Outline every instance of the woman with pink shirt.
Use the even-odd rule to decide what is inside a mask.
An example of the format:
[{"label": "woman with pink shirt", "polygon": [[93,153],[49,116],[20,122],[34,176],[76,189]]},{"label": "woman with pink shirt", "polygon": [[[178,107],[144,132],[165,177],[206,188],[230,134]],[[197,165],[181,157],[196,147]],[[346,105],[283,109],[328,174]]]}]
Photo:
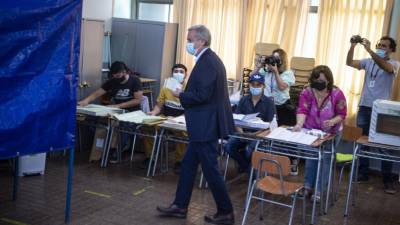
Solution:
[{"label": "woman with pink shirt", "polygon": [[[299,131],[303,128],[312,129],[318,129],[331,134],[336,134],[335,144],[339,143],[340,130],[347,113],[346,99],[343,93],[338,87],[334,86],[334,82],[332,73],[328,66],[320,65],[313,69],[309,78],[309,82],[310,86],[306,87],[302,92],[299,98],[299,103],[297,111],[297,122],[294,128],[295,131]],[[305,182],[306,195],[311,195],[316,179],[317,167],[317,161],[313,160],[306,160],[305,171]],[[329,170],[330,154],[324,154],[324,159],[323,172],[325,177],[328,177]],[[318,200],[320,196],[320,183],[318,186],[315,196]],[[330,150],[331,146],[331,143],[326,143],[325,149]],[[328,179],[325,179],[325,186]]]}]

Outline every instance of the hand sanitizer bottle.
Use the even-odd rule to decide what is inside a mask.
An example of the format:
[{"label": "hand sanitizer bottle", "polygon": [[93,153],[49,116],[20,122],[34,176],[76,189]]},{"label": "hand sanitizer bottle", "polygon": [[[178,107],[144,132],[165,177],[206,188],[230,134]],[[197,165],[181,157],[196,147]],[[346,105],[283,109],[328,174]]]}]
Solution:
[{"label": "hand sanitizer bottle", "polygon": [[273,119],[270,124],[270,129],[271,131],[278,127],[276,115],[275,113]]}]

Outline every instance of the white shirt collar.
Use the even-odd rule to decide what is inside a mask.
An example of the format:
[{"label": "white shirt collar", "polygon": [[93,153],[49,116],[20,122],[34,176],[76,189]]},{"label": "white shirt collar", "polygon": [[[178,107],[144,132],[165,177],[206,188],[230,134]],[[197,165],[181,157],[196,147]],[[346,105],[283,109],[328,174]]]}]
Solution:
[{"label": "white shirt collar", "polygon": [[204,52],[208,49],[210,48],[208,47],[204,48],[196,57],[195,55],[195,61],[197,64],[197,62]]}]

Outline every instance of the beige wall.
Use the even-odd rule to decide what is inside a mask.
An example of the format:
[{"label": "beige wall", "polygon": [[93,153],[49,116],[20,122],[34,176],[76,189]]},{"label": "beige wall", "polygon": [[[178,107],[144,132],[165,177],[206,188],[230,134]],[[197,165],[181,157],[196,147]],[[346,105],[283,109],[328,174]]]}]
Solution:
[{"label": "beige wall", "polygon": [[113,15],[113,6],[114,0],[83,0],[83,6],[82,17],[88,19],[104,20],[105,22],[105,31],[111,31],[111,19]]}]

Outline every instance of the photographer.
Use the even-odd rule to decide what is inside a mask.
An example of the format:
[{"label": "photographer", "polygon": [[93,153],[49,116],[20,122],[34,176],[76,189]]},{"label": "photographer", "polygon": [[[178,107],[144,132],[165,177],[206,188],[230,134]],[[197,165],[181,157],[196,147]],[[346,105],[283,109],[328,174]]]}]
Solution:
[{"label": "photographer", "polygon": [[[287,53],[282,49],[278,48],[273,51],[271,56],[261,58],[261,62],[257,63],[253,73],[259,73],[264,76],[265,82],[264,95],[272,99],[276,107],[278,127],[279,126],[285,125],[290,126],[294,126],[296,123],[296,110],[295,106],[291,102],[289,92],[291,86],[295,84],[295,77],[293,71],[288,70],[288,60]],[[298,160],[296,159],[291,159],[291,175],[298,175],[298,166],[297,168]]]},{"label": "photographer", "polygon": [[284,125],[292,126],[296,124],[295,107],[291,103],[289,93],[290,86],[295,84],[295,79],[293,71],[287,69],[288,65],[288,61],[286,52],[282,49],[275,49],[272,54],[272,56],[268,56],[263,59],[262,67],[256,67],[254,71],[259,73],[264,76],[265,80],[265,86],[264,93],[266,96],[271,98],[276,106],[277,112],[278,124],[279,126]]},{"label": "photographer", "polygon": [[[376,46],[376,52],[372,51],[370,47],[370,42],[367,38],[362,38],[357,34],[350,39],[351,46],[348,52],[347,57],[346,64],[359,70],[365,70],[365,76],[359,106],[357,117],[357,126],[363,129],[363,134],[368,136],[373,102],[377,99],[390,99],[393,82],[398,72],[400,66],[399,62],[390,58],[390,54],[396,51],[396,43],[393,38],[386,36],[382,37]],[[392,162],[382,161],[381,166],[382,176],[383,174],[384,191],[389,194],[394,194],[396,191],[393,186],[391,171],[392,169]],[[365,158],[360,158],[359,174],[358,181],[364,182],[368,181],[368,177],[369,159]],[[358,43],[364,46],[365,50],[370,54],[371,58],[356,60],[353,59],[354,49]]]}]

